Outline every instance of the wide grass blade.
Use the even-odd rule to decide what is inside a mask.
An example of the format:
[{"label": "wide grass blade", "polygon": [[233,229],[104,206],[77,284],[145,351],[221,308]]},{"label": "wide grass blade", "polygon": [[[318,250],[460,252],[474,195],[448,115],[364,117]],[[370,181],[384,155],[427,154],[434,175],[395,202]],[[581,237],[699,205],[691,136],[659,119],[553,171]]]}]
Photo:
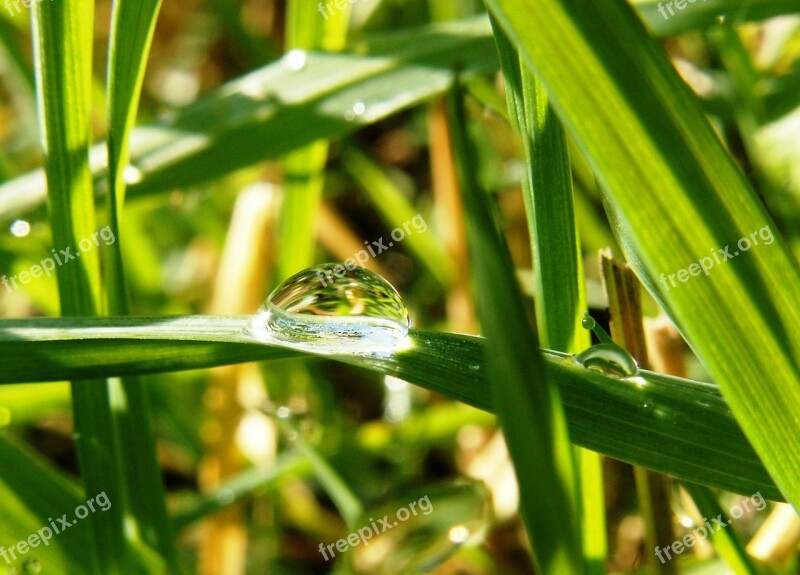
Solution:
[{"label": "wide grass blade", "polygon": [[[736,417],[788,500],[800,503],[800,367],[800,308],[800,276],[784,242],[775,236],[771,219],[703,116],[698,103],[629,6],[620,0],[598,3],[569,0],[488,0],[488,5],[520,51],[526,64],[541,77],[561,118],[589,160],[606,194],[612,219],[629,261],[653,295],[660,299],[725,394]],[[732,259],[723,262],[718,251],[730,246]],[[703,274],[698,262],[690,271],[678,271],[702,260],[710,273]]]},{"label": "wide grass blade", "polygon": [[[232,81],[201,100],[176,112],[170,120],[134,130],[131,146],[132,166],[128,171],[129,179],[128,192],[130,196],[170,191],[174,188],[195,185],[267,159],[278,159],[295,150],[321,139],[337,139],[444,92],[453,81],[455,68],[463,64],[460,72],[465,76],[496,71],[498,65],[487,18],[475,19],[393,33],[355,46],[352,53],[295,52],[272,64]],[[35,171],[0,186],[0,213],[4,219],[18,217],[41,205],[45,196],[44,176]],[[98,192],[104,180],[105,144],[92,151]]]},{"label": "wide grass blade", "polygon": [[[565,354],[544,350],[544,356],[548,379],[559,385],[567,414],[571,440],[588,448],[683,479],[745,494],[761,491],[765,498],[783,500],[738,426],[715,385],[640,370],[641,380],[623,380],[587,370]],[[0,383],[59,381],[65,378],[85,379],[126,374],[157,373],[300,356],[297,351],[265,345],[255,340],[248,332],[250,316],[181,316],[177,317],[95,318],[44,318],[0,321],[0,357],[14,357],[14,363],[0,363]],[[484,338],[427,331],[411,330],[410,349],[386,357],[336,356],[329,358],[400,378],[484,410],[491,411],[491,387],[486,378]]]}]

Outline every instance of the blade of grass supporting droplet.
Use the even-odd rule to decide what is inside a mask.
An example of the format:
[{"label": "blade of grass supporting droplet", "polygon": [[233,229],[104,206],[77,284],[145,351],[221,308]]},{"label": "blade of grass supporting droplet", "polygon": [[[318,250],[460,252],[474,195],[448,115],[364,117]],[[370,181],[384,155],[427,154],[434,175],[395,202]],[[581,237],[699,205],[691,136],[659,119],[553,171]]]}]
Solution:
[{"label": "blade of grass supporting droplet", "polygon": [[[515,127],[521,134],[527,165],[523,188],[534,263],[535,306],[538,331],[543,347],[571,353],[578,353],[590,345],[589,333],[581,327],[581,318],[586,307],[583,269],[574,212],[571,169],[564,132],[550,105],[543,87],[522,65],[517,53],[500,27],[492,22],[505,83],[509,112]],[[605,570],[607,550],[604,494],[601,455],[585,449],[576,448],[575,456],[580,465],[578,477],[581,506],[581,533],[586,573],[602,575]]]},{"label": "blade of grass supporting droplet", "polygon": [[[92,0],[77,0],[68,4],[64,2],[36,3],[33,8],[34,48],[38,103],[44,149],[54,246],[77,249],[80,241],[95,232],[94,198],[88,155],[90,140],[91,76],[93,8]],[[123,530],[125,509],[118,439],[113,423],[108,386],[105,381],[80,381],[72,383],[72,392],[77,453],[86,495],[90,497],[105,491],[113,504],[108,512],[92,514],[89,518],[94,533],[95,547],[84,552],[97,554],[100,573],[122,573],[127,553]],[[57,269],[57,275],[62,313],[75,316],[96,315],[101,311],[99,262],[96,252],[89,252]]]},{"label": "blade of grass supporting droplet", "polygon": [[[703,115],[696,98],[679,77],[660,47],[648,34],[627,2],[618,0],[596,3],[567,0],[486,0],[490,8],[521,53],[524,61],[542,80],[558,114],[590,162],[606,195],[610,216],[628,261],[647,288],[665,307],[723,391],[735,416],[788,499],[800,502],[800,432],[796,426],[800,403],[800,320],[800,274],[783,240],[777,236],[774,224]],[[716,263],[709,272],[674,280],[688,262],[710,262],[719,249],[731,248],[731,256],[744,239],[749,247],[737,257]],[[719,345],[719,333],[725,333],[725,345]],[[753,248],[753,237],[763,241]]]},{"label": "blade of grass supporting droplet", "polygon": [[[116,240],[109,246],[106,281],[109,312],[113,315],[126,315],[132,313],[122,255],[123,236],[121,223],[125,194],[125,170],[129,160],[129,141],[135,122],[146,64],[160,6],[160,0],[114,0],[109,55],[107,96],[109,123],[108,148],[109,184],[108,205],[110,226]],[[178,562],[170,520],[166,507],[166,494],[157,457],[156,441],[147,389],[139,378],[131,376],[110,381],[120,439],[125,447],[125,455],[122,460],[126,485],[126,501],[137,527],[134,532],[145,544],[158,551],[170,565],[173,571],[178,572]]]},{"label": "blade of grass supporting droplet", "polygon": [[461,92],[457,83],[449,97],[451,128],[460,184],[463,193],[473,275],[476,286],[478,316],[487,340],[488,373],[493,386],[492,398],[518,478],[521,513],[529,533],[535,560],[542,575],[583,572],[583,564],[572,454],[559,393],[547,380],[541,355],[536,351],[537,337],[529,325],[510,257],[498,233],[486,193],[480,189],[474,169],[476,164],[474,150],[467,134],[467,118],[464,111]]},{"label": "blade of grass supporting droplet", "polygon": [[[716,386],[641,370],[639,374],[646,385],[587,370],[565,354],[543,350],[548,377],[559,386],[567,413],[571,438],[579,445],[680,478],[740,493],[760,491],[766,498],[778,501],[784,500],[729,411]],[[160,317],[84,318],[40,318],[0,321],[0,357],[14,357],[14,363],[0,362],[0,384],[98,378],[110,375],[156,373],[300,356],[297,352],[260,343],[247,331],[253,316],[164,316]],[[409,349],[386,357],[330,356],[335,360],[386,375],[391,375],[483,410],[492,411],[492,388],[486,376],[486,340],[477,337],[411,329]],[[641,408],[645,403],[660,405],[664,412]]]}]

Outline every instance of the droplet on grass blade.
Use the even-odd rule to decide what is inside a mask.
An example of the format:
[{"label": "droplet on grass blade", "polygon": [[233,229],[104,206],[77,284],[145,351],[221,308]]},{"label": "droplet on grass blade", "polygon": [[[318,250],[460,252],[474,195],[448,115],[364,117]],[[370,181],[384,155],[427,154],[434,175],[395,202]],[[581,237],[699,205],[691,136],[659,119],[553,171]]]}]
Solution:
[{"label": "droplet on grass blade", "polygon": [[378,354],[396,352],[406,343],[409,325],[408,312],[398,293],[390,283],[374,272],[358,267],[348,270],[344,265],[330,263],[310,267],[287,279],[274,290],[252,321],[251,333],[260,340],[314,353],[327,354]]},{"label": "droplet on grass blade", "polygon": [[591,347],[574,356],[575,361],[586,368],[619,377],[630,377],[635,376],[638,372],[638,366],[634,358],[625,350],[615,344],[602,343]]}]

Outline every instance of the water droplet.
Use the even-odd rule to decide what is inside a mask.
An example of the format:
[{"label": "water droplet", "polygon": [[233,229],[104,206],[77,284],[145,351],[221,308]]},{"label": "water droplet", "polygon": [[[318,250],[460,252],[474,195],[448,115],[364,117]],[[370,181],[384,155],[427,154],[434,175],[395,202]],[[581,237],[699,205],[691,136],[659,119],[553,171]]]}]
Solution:
[{"label": "water droplet", "polygon": [[584,313],[581,323],[583,328],[592,331],[601,343],[608,344],[614,344],[613,340],[603,327],[598,324],[588,313]]},{"label": "water droplet", "polygon": [[[423,491],[396,498],[384,505],[373,509],[357,523],[364,526],[364,534],[369,529],[371,537],[364,543],[352,547],[348,553],[349,567],[355,575],[406,575],[412,573],[428,573],[447,559],[464,544],[468,544],[480,538],[487,523],[488,511],[488,493],[485,486],[479,482],[470,483],[430,486]],[[388,525],[376,519],[388,516]]]},{"label": "water droplet", "polygon": [[479,371],[481,367],[481,366],[479,363],[475,362],[469,364],[469,369],[473,370],[474,371]]},{"label": "water droplet", "polygon": [[11,234],[19,238],[28,236],[31,230],[31,226],[29,222],[21,219],[17,219],[10,225],[9,229]]},{"label": "water droplet", "polygon": [[262,341],[314,353],[327,354],[378,354],[398,351],[408,340],[409,319],[407,310],[396,290],[385,279],[371,271],[358,267],[348,270],[344,265],[330,263],[310,267],[287,279],[274,290],[254,318],[250,328],[253,335]]},{"label": "water droplet", "polygon": [[283,67],[291,71],[299,71],[306,67],[307,59],[307,55],[305,51],[297,49],[293,49],[284,55],[281,60]]},{"label": "water droplet", "polygon": [[41,572],[42,568],[41,564],[38,559],[32,557],[25,560],[22,564],[22,573],[27,574],[37,574]]},{"label": "water droplet", "polygon": [[602,343],[591,347],[576,355],[574,359],[585,368],[620,377],[628,377],[635,376],[638,372],[638,367],[634,358],[627,351],[614,344]]},{"label": "water droplet", "polygon": [[345,119],[348,121],[353,121],[356,117],[361,116],[366,112],[366,103],[359,101],[354,104],[352,108],[345,113]]},{"label": "water droplet", "polygon": [[282,406],[277,409],[276,414],[279,419],[288,419],[292,414],[291,410],[287,407],[286,406]]},{"label": "water droplet", "polygon": [[721,14],[716,16],[715,20],[718,25],[722,25],[726,23],[727,17],[725,14]]}]

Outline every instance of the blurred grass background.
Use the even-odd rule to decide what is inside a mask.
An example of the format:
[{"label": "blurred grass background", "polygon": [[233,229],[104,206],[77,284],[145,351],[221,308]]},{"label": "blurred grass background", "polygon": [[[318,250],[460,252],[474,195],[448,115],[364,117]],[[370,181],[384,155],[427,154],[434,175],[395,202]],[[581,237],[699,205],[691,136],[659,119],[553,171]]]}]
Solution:
[{"label": "blurred grass background", "polygon": [[[342,491],[320,479],[328,469],[369,508],[404,506],[421,487],[467,479],[483,481],[489,490],[452,488],[444,494],[476,516],[486,506],[483,544],[460,548],[432,572],[442,574],[534,573],[531,551],[517,509],[519,502],[514,472],[493,416],[391,378],[322,359],[278,361],[141,377],[151,398],[157,446],[171,510],[179,515],[231,477],[254,470],[245,499],[203,520],[180,525],[177,547],[189,573],[327,573],[331,568],[316,548],[341,538],[352,528],[340,516]],[[344,260],[412,220],[426,224],[408,228],[408,236],[365,264],[388,279],[402,294],[416,328],[478,334],[465,223],[444,99],[403,94],[418,87],[386,79],[396,99],[389,117],[378,119],[368,92],[338,121],[346,127],[315,132],[316,118],[295,114],[281,126],[285,139],[305,143],[286,156],[279,143],[266,142],[262,160],[252,142],[259,133],[225,134],[257,156],[233,167],[210,152],[190,185],[148,184],[147,165],[124,173],[131,189],[120,224],[132,315],[253,314],[273,287],[290,274],[316,262]],[[800,16],[763,17],[798,10],[789,3],[728,2],[729,12],[685,11],[662,23],[652,1],[635,2],[686,83],[693,89],[718,134],[749,179],[796,256],[800,247],[800,146]],[[278,59],[292,67],[291,49],[337,50],[368,45],[374,54],[397,31],[404,46],[413,46],[416,27],[479,15],[485,10],[478,0],[360,0],[326,18],[313,6],[275,0],[173,0],[162,5],[144,78],[137,126],[169,122],[198,101],[189,121],[202,127],[216,100],[202,100],[220,87]],[[522,189],[527,174],[522,142],[509,120],[497,62],[465,76],[465,128],[475,143],[474,175],[496,205],[529,313],[533,316],[534,268]],[[9,182],[41,166],[28,9],[14,16],[0,6],[0,179]],[[6,421],[4,432],[70,474],[77,474],[68,383],[0,387],[0,412]],[[603,470],[607,539],[606,572],[632,573],[655,568],[631,466],[606,459]],[[602,321],[608,304],[601,282],[597,251],[610,246],[619,254],[591,170],[572,141],[567,140],[589,309]],[[0,213],[0,274],[17,275],[47,256],[55,245],[45,209],[19,209]],[[651,364],[660,371],[705,380],[710,377],[644,291]],[[92,136],[95,143],[107,139],[104,88],[112,2],[95,2]],[[59,314],[56,280],[41,278],[15,291],[0,287],[0,316],[24,317]],[[678,537],[692,528],[693,506],[675,484],[668,489],[675,514],[668,519]],[[424,525],[403,544],[422,554],[435,539],[448,540],[450,524]],[[691,573],[729,573],[708,546],[698,546],[686,563]],[[788,551],[762,554],[770,573],[799,573],[796,538]],[[328,459],[315,466],[292,460],[299,434]],[[752,513],[734,524],[743,541],[753,538],[767,513]],[[258,110],[230,105],[223,120],[258,123]],[[390,546],[380,573],[404,573]],[[275,414],[280,405],[290,407],[294,431],[281,427]],[[475,50],[495,49],[489,35]],[[195,145],[179,133],[174,147]],[[450,54],[455,69],[471,65]]]}]

